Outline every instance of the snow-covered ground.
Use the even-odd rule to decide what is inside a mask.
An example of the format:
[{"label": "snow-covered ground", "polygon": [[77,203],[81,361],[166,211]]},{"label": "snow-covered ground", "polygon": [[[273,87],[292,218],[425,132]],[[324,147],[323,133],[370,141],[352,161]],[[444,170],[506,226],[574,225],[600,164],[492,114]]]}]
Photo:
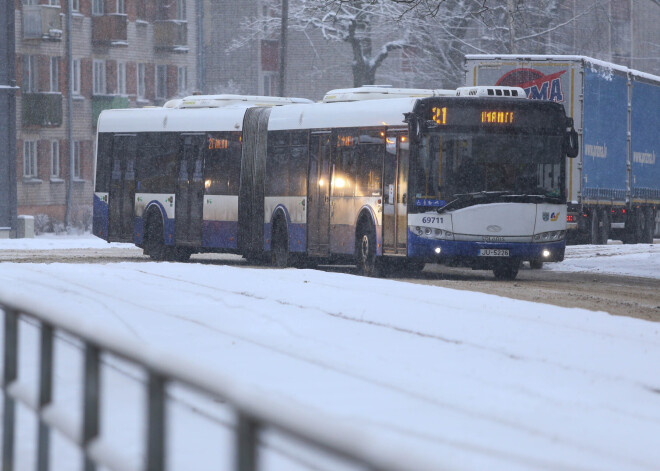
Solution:
[{"label": "snow-covered ground", "polygon": [[[0,263],[0,297],[48,302],[98,329],[116,332],[199,365],[274,399],[358,430],[369,441],[389,450],[396,449],[436,462],[438,469],[531,469],[660,470],[660,325],[651,322],[577,309],[569,309],[477,293],[311,270],[275,270],[216,265],[139,262],[135,263],[77,264]],[[226,424],[232,420],[214,401],[201,401],[184,391],[174,391],[175,405],[171,414],[171,469],[227,469],[229,445]],[[142,451],[140,373],[113,360],[104,375],[103,434],[132,462],[137,463]],[[657,246],[570,247],[564,264],[548,264],[545,269],[595,271],[659,277],[660,251]],[[80,419],[80,393],[74,380],[80,377],[81,355],[70,342],[58,342],[55,401]],[[27,383],[36,384],[37,331],[23,324],[21,373]],[[54,469],[76,469],[80,458],[56,436],[53,446]],[[19,469],[32,469],[33,438],[18,441]],[[268,454],[272,469],[296,469],[294,452]],[[22,242],[24,248],[59,248],[57,239],[41,238]],[[76,247],[109,247],[104,242],[89,237],[65,239]],[[34,417],[19,412],[21,437],[33,433]],[[19,250],[20,242],[0,240],[0,249]]]}]

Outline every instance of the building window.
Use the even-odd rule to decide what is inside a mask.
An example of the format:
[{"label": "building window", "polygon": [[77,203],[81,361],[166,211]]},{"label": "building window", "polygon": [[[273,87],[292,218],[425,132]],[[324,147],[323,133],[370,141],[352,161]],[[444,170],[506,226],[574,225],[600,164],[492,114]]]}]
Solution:
[{"label": "building window", "polygon": [[24,141],[23,146],[23,173],[24,177],[33,178],[37,178],[37,141]]},{"label": "building window", "polygon": [[23,5],[38,5],[38,0],[23,0]]},{"label": "building window", "polygon": [[95,15],[104,15],[105,11],[104,10],[104,0],[92,0],[92,14]]},{"label": "building window", "polygon": [[181,94],[185,94],[188,88],[187,81],[188,80],[187,75],[187,67],[183,66],[185,67],[178,67],[178,93]]},{"label": "building window", "polygon": [[125,0],[116,0],[116,13],[121,14],[125,14]]},{"label": "building window", "polygon": [[23,58],[23,84],[22,88],[25,93],[33,93],[37,92],[37,63],[36,56],[29,55],[25,55]]},{"label": "building window", "polygon": [[80,141],[74,141],[74,178],[79,179],[81,178],[81,145]]},{"label": "building window", "polygon": [[117,62],[117,93],[120,95],[126,95],[126,64],[122,62]]},{"label": "building window", "polygon": [[49,0],[49,5],[52,6],[60,6],[60,0]]},{"label": "building window", "polygon": [[137,68],[137,99],[145,99],[146,92],[145,71],[145,63],[138,63]]},{"label": "building window", "polygon": [[60,156],[59,141],[53,140],[51,143],[51,177],[56,177],[54,178],[60,177]]},{"label": "building window", "polygon": [[103,95],[107,93],[106,84],[106,72],[105,61],[101,60],[93,60],[93,95]]},{"label": "building window", "polygon": [[185,0],[177,0],[176,4],[177,6],[177,19],[180,20],[186,20],[186,15]]},{"label": "building window", "polygon": [[80,8],[79,0],[71,0],[72,4],[72,11],[77,12],[79,12]]},{"label": "building window", "polygon": [[59,57],[50,57],[50,91],[55,92],[59,91]]},{"label": "building window", "polygon": [[81,76],[80,59],[74,59],[72,62],[72,75],[73,95],[80,95],[81,91]]},{"label": "building window", "polygon": [[156,99],[162,99],[166,98],[167,94],[166,82],[167,78],[167,65],[157,65],[156,68],[155,80],[156,90]]}]

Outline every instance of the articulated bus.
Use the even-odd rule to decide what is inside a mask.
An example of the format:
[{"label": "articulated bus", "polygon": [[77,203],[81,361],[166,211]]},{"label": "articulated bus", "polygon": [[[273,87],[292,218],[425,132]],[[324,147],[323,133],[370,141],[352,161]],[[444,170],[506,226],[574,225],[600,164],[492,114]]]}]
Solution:
[{"label": "articulated bus", "polygon": [[543,261],[561,261],[564,257],[566,220],[565,156],[577,153],[577,136],[561,104],[527,100],[522,89],[510,87],[469,87],[455,91],[364,88],[330,91],[323,102],[266,97],[196,96],[170,102],[163,108],[104,110],[98,121],[93,233],[108,241],[133,242],[153,259],[186,261],[193,252],[226,252],[240,254],[250,260],[270,260],[275,266],[351,261],[361,274],[372,275],[397,267],[420,269],[428,262],[492,270],[498,279],[515,279],[522,260],[538,267]]}]

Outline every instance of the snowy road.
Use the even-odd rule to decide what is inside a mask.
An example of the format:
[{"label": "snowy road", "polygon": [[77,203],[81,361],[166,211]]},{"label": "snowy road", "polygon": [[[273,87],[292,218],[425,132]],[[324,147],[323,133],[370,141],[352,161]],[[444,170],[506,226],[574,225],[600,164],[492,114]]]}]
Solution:
[{"label": "snowy road", "polygon": [[[371,441],[431,458],[446,469],[658,469],[660,465],[660,329],[660,324],[577,309],[570,309],[445,288],[309,270],[266,270],[233,266],[139,262],[98,265],[78,264],[0,263],[0,286],[28,299],[50,298],[99,328],[118,330],[147,344],[179,354],[268,395],[361,429]],[[140,454],[129,433],[123,435],[117,421],[132,408],[106,411],[109,432],[130,455]],[[72,401],[76,395],[66,389],[72,373],[66,368],[59,371],[61,401]],[[217,464],[200,460],[194,470],[215,469]],[[290,463],[278,469],[291,469]]]}]

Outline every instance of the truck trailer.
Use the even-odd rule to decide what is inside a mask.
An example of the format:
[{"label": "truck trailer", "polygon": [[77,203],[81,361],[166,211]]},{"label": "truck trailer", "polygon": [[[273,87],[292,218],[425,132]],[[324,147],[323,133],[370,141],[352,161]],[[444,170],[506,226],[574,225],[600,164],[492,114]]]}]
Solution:
[{"label": "truck trailer", "polygon": [[523,88],[529,98],[559,102],[563,104],[579,135],[580,149],[578,157],[567,161],[568,241],[575,243],[605,244],[609,238],[621,240],[625,243],[652,243],[655,236],[660,234],[660,163],[657,159],[660,154],[660,77],[584,56],[550,55],[466,55],[466,86],[485,85],[517,86]]}]

